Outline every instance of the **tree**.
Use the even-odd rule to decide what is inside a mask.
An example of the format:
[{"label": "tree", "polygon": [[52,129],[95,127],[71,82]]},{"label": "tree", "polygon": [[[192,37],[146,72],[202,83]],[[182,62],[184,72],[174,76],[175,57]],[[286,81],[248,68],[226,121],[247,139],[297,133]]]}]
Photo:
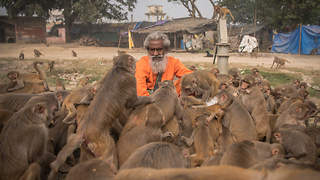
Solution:
[{"label": "tree", "polygon": [[251,0],[225,0],[220,3],[221,8],[222,7],[225,6],[229,9],[233,16],[234,16],[235,20],[233,20],[230,18],[226,19],[229,24],[232,20],[233,23],[237,23],[246,24],[254,23],[255,11],[255,2]]},{"label": "tree", "polygon": [[189,13],[189,17],[190,15],[193,19],[194,18],[196,17],[196,13],[198,14],[199,18],[203,18],[203,15],[202,17],[201,13],[195,4],[196,0],[168,0],[168,2],[175,2],[183,5],[188,11]]},{"label": "tree", "polygon": [[72,23],[76,20],[88,24],[92,23],[96,23],[103,18],[121,20],[127,19],[127,11],[123,8],[127,8],[128,11],[132,11],[136,4],[138,0],[114,0],[110,2],[110,0],[22,0],[18,1],[14,0],[0,0],[0,6],[7,8],[7,12],[10,17],[19,15],[31,16],[35,14],[38,16],[47,18],[49,15],[49,10],[56,9],[63,10],[63,13],[65,20],[66,42],[71,42],[71,27]]}]

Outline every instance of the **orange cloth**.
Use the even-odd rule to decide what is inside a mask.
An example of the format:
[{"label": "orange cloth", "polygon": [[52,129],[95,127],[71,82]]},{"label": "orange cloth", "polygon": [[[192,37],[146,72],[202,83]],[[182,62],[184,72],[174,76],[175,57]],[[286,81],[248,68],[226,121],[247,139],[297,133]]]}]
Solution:
[{"label": "orange cloth", "polygon": [[[140,96],[149,96],[147,89],[153,89],[156,81],[157,75],[158,74],[153,74],[153,73],[150,66],[149,65],[149,57],[147,56],[143,56],[136,64],[136,70],[135,75],[137,82],[137,95]],[[161,81],[167,80],[171,80],[172,82],[174,75],[180,80],[174,81],[175,85],[178,95],[180,95],[181,91],[181,85],[180,87],[181,80],[181,76],[185,74],[188,74],[194,72],[187,68],[181,63],[179,59],[176,59],[170,56],[168,56],[168,63],[165,72],[163,72],[162,76]]]}]

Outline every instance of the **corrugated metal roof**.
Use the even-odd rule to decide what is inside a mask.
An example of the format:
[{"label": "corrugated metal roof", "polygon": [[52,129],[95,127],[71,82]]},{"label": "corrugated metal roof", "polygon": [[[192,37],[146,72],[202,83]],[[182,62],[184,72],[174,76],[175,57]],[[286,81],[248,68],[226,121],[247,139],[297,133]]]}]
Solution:
[{"label": "corrugated metal roof", "polygon": [[145,29],[137,30],[132,33],[140,33],[138,34],[146,33],[150,33],[156,31],[160,31],[164,33],[173,33],[181,31],[186,31],[190,33],[197,33],[211,30],[215,31],[217,27],[217,26],[216,22],[212,19],[189,18],[188,18],[183,18],[179,19],[174,19],[167,22],[163,24]]}]

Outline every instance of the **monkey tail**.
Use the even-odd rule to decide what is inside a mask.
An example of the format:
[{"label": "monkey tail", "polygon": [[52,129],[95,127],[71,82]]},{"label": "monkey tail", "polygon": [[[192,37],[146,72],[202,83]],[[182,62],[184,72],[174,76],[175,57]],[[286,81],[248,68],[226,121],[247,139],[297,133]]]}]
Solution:
[{"label": "monkey tail", "polygon": [[45,71],[41,70],[39,66],[36,64],[43,64],[43,62],[39,61],[35,61],[33,64],[34,67],[37,71],[39,75],[39,79],[42,80],[46,80],[47,78]]},{"label": "monkey tail", "polygon": [[233,20],[235,20],[230,10],[229,13]]},{"label": "monkey tail", "polygon": [[290,65],[290,62],[286,60],[284,61],[288,62]]}]

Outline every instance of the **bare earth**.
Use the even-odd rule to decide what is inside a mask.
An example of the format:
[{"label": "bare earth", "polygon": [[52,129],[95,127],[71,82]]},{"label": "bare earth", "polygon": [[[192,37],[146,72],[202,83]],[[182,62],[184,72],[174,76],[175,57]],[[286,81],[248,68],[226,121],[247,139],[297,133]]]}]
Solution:
[{"label": "bare earth", "polygon": [[[33,56],[33,48],[38,50],[46,56],[41,56],[41,59],[52,60],[75,59],[73,60],[82,59],[112,59],[113,56],[117,55],[117,50],[120,48],[106,47],[102,47],[80,46],[76,44],[52,44],[48,47],[44,44],[10,44],[0,43],[0,58],[18,58],[20,51],[24,49],[25,58],[31,59],[36,57]],[[314,70],[320,69],[320,56],[301,55],[261,53],[262,56],[258,58],[242,57],[235,53],[231,53],[229,59],[229,64],[236,63],[240,63],[245,66],[252,66],[271,67],[273,61],[273,57],[276,56],[287,59],[291,63],[286,66],[293,68],[300,68]],[[204,57],[204,53],[176,53],[172,52],[168,54],[179,59],[183,62],[211,62],[214,60],[212,58]],[[139,48],[129,50],[123,48],[120,50],[127,50],[127,52],[133,56],[138,60],[142,57],[146,55],[146,50]],[[73,50],[78,54],[78,59],[71,56],[71,50]]]}]

